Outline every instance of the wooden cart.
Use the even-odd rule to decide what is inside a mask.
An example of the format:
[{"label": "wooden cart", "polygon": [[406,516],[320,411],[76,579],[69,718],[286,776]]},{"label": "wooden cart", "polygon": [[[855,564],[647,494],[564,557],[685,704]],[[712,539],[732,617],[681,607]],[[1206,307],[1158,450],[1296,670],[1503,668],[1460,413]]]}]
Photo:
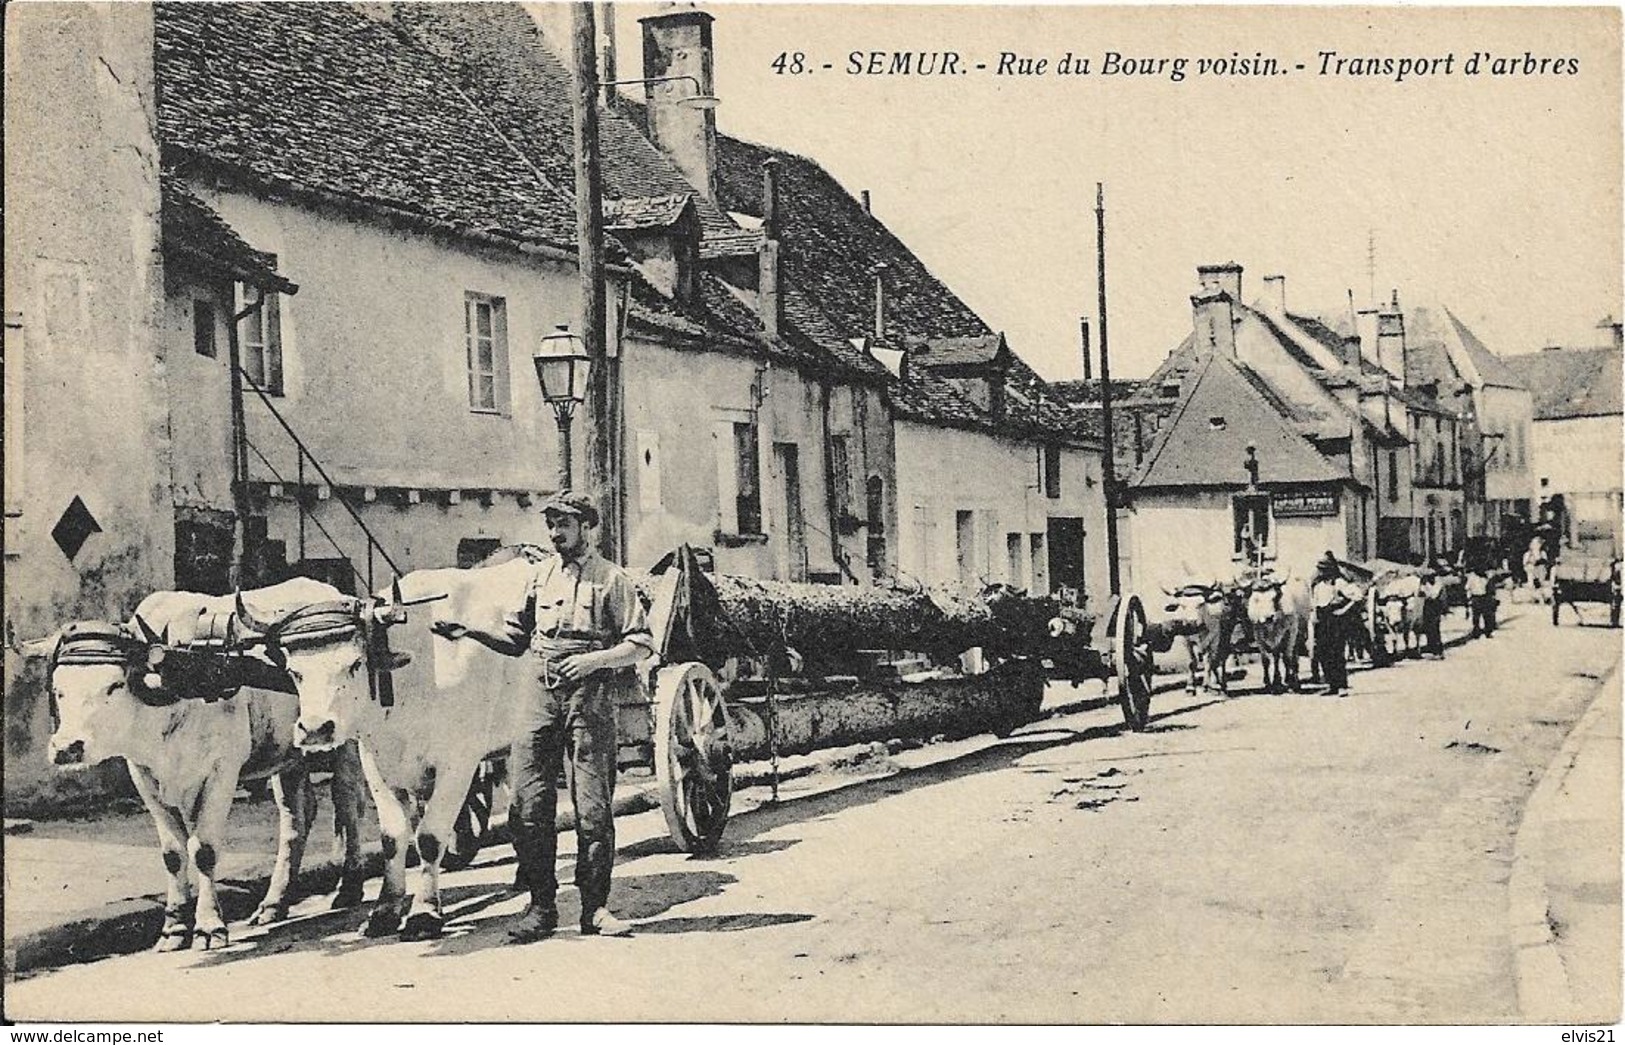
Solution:
[{"label": "wooden cart", "polygon": [[1584,622],[1578,603],[1601,603],[1608,607],[1609,627],[1619,627],[1621,618],[1621,561],[1617,556],[1583,555],[1570,552],[1554,564],[1551,577],[1551,621],[1554,626],[1558,624],[1561,607],[1566,604],[1572,608],[1577,618]]}]

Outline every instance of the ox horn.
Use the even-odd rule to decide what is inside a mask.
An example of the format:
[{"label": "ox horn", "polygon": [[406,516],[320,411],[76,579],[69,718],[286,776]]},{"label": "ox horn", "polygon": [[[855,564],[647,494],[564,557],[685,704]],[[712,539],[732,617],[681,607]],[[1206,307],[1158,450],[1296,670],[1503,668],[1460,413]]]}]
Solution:
[{"label": "ox horn", "polygon": [[143,641],[150,645],[165,645],[164,639],[156,632],[151,627],[139,613],[133,616],[133,621],[141,635]]},{"label": "ox horn", "polygon": [[273,625],[254,616],[247,607],[240,589],[235,592],[234,609],[234,617],[248,630],[263,633],[269,632]]},{"label": "ox horn", "polygon": [[50,656],[54,651],[61,635],[61,628],[45,636],[29,639],[19,639],[13,621],[7,620],[4,630],[6,646],[15,653],[24,657],[37,657]]}]

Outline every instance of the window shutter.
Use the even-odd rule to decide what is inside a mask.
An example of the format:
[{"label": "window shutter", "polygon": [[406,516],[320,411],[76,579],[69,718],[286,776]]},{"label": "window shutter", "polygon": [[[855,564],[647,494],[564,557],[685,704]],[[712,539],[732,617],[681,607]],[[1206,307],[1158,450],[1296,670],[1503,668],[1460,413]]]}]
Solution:
[{"label": "window shutter", "polygon": [[724,533],[738,533],[737,508],[737,466],[735,460],[735,441],[734,426],[731,421],[720,421],[713,424],[713,436],[716,454],[718,506],[718,530]]},{"label": "window shutter", "polygon": [[284,391],[284,379],[282,345],[280,322],[280,294],[267,293],[264,300],[265,330],[265,378],[266,390],[272,395],[282,395]]},{"label": "window shutter", "polygon": [[493,313],[493,360],[496,410],[504,416],[511,416],[510,370],[508,330],[505,299],[494,297],[491,301]]}]

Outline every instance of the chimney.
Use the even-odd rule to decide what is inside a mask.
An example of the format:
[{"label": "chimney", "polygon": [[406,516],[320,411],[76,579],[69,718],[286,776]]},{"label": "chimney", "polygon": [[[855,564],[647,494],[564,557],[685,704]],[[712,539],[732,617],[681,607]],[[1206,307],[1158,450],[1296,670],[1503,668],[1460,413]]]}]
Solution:
[{"label": "chimney", "polygon": [[1614,319],[1611,314],[1604,316],[1598,325],[1598,329],[1610,331],[1611,337],[1611,347],[1616,350],[1621,350],[1622,345],[1622,322]]},{"label": "chimney", "polygon": [[1198,266],[1197,273],[1199,285],[1204,288],[1215,287],[1223,290],[1229,297],[1232,303],[1242,302],[1242,266],[1234,262]]},{"label": "chimney", "polygon": [[762,201],[764,241],[759,249],[758,288],[758,313],[769,336],[778,337],[782,321],[779,258],[779,213],[777,160],[770,158],[762,163],[763,184]]},{"label": "chimney", "polygon": [[1396,379],[1396,383],[1401,388],[1405,387],[1406,351],[1404,321],[1395,290],[1390,303],[1378,310],[1375,317],[1376,362]]},{"label": "chimney", "polygon": [[877,340],[885,340],[886,322],[885,275],[887,266],[884,262],[876,264],[874,268],[874,335]]},{"label": "chimney", "polygon": [[863,210],[866,215],[872,214],[871,203],[871,195],[869,189],[863,189],[861,192],[861,202]]},{"label": "chimney", "polygon": [[1083,380],[1087,382],[1092,380],[1091,337],[1089,318],[1080,317],[1080,339],[1083,367]]},{"label": "chimney", "polygon": [[1235,358],[1234,303],[1228,291],[1217,285],[1205,284],[1202,290],[1192,297],[1195,348],[1199,351],[1211,350],[1230,358]]},{"label": "chimney", "polygon": [[1266,275],[1263,280],[1265,286],[1264,305],[1266,310],[1275,316],[1284,317],[1287,311],[1286,306],[1285,275]]},{"label": "chimney", "polygon": [[1360,356],[1366,362],[1376,366],[1381,365],[1378,352],[1377,329],[1378,310],[1374,309],[1361,309],[1356,312],[1355,317]]},{"label": "chimney", "polygon": [[652,141],[666,155],[696,190],[714,201],[717,197],[716,170],[716,134],[714,109],[682,105],[687,98],[713,95],[712,17],[702,11],[686,10],[640,19],[643,31],[643,78],[690,76],[697,82],[678,80],[645,84],[648,128]]},{"label": "chimney", "polygon": [[[604,34],[604,42],[602,50],[601,81],[606,85],[618,80],[614,4],[608,0],[599,0],[596,21],[600,31]],[[617,97],[617,89],[612,86],[603,86],[603,105],[606,110],[615,108]]]}]

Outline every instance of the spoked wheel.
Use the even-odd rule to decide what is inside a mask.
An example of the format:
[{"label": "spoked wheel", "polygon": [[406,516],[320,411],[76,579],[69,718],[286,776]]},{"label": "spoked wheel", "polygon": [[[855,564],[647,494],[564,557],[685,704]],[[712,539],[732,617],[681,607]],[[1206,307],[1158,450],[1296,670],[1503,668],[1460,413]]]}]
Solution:
[{"label": "spoked wheel", "polygon": [[497,785],[502,773],[490,761],[483,761],[476,767],[465,802],[454,824],[453,840],[441,857],[441,869],[451,871],[461,870],[470,865],[488,837],[491,816],[497,800]]},{"label": "spoked wheel", "polygon": [[710,670],[701,663],[684,663],[661,669],[657,677],[655,703],[654,760],[662,807],[671,837],[685,853],[709,853],[717,847],[727,820],[732,792],[732,755],[721,687]]},{"label": "spoked wheel", "polygon": [[1114,634],[1114,661],[1117,677],[1119,702],[1127,725],[1134,731],[1142,731],[1148,728],[1152,686],[1152,656],[1146,640],[1147,618],[1141,601],[1137,595],[1129,595],[1119,604]]}]

